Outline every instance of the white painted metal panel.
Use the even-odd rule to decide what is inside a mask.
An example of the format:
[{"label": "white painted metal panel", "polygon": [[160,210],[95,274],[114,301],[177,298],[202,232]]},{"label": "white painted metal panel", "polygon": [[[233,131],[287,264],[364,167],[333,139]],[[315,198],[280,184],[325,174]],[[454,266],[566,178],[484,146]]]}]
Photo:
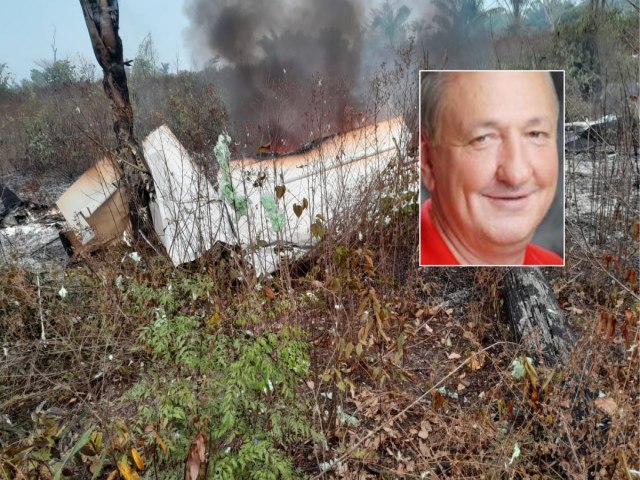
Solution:
[{"label": "white painted metal panel", "polygon": [[[188,153],[166,125],[156,129],[143,142],[144,153],[155,184],[156,194],[150,206],[155,230],[174,264],[178,265],[196,259],[218,242],[240,246],[249,254],[258,274],[272,272],[277,268],[283,254],[298,257],[315,242],[311,234],[312,223],[319,221],[327,222],[356,205],[362,193],[389,163],[404,151],[406,130],[402,119],[396,118],[325,139],[316,147],[304,153],[279,157],[271,160],[241,159],[230,163],[230,179],[235,194],[244,196],[247,203],[247,215],[240,215],[199,171]],[[91,215],[116,192],[117,172],[102,161],[83,175],[58,201],[59,208],[74,228],[88,230],[82,223],[84,211]],[[271,198],[284,223],[276,229],[270,216],[275,212],[264,205]],[[276,199],[276,187],[285,187],[285,193],[280,199]],[[307,207],[296,215],[294,205],[303,205],[306,199]],[[219,171],[218,186],[223,180]]]},{"label": "white painted metal panel", "polygon": [[[99,161],[76,180],[63,194],[57,201],[56,204],[83,246],[93,241],[102,244],[120,236],[126,228],[128,213],[126,209],[126,201],[122,198],[123,192],[118,192],[117,184],[119,176],[118,172],[111,160],[104,158]],[[97,233],[95,228],[90,225],[92,216],[104,205],[103,216],[108,217],[108,221],[101,225],[101,238],[96,237]]]}]

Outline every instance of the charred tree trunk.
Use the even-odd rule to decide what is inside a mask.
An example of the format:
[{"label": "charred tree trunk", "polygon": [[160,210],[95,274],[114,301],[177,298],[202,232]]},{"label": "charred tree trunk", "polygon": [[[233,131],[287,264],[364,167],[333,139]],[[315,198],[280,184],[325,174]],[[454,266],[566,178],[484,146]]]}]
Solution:
[{"label": "charred tree trunk", "polygon": [[119,36],[119,9],[117,0],[79,0],[96,58],[103,70],[103,88],[110,101],[117,143],[116,160],[123,174],[123,180],[129,195],[129,211],[134,237],[141,231],[148,234],[152,231],[149,204],[150,197],[154,188],[149,168],[144,158],[141,148],[134,136],[133,112],[130,101],[124,62],[122,42]]},{"label": "charred tree trunk", "polygon": [[559,306],[552,289],[538,268],[519,268],[510,270],[504,279],[503,292],[503,297],[506,314],[518,340],[524,342],[526,348],[533,353],[541,352],[546,364],[550,366],[566,364],[576,340],[576,336]]}]

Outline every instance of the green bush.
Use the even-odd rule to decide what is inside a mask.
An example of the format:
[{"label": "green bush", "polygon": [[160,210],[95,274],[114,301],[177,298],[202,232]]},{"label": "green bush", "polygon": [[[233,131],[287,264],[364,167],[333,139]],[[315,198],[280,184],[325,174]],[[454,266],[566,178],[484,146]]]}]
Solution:
[{"label": "green bush", "polygon": [[308,347],[297,330],[286,328],[278,332],[266,331],[259,335],[237,328],[247,321],[239,318],[226,334],[219,313],[205,314],[213,286],[209,277],[193,275],[189,278],[177,279],[164,289],[151,287],[134,282],[124,289],[134,313],[153,315],[154,320],[140,330],[139,347],[151,357],[152,363],[143,378],[126,393],[125,399],[140,402],[134,434],[152,445],[157,434],[164,440],[166,452],[158,451],[153,461],[165,479],[180,475],[192,441],[201,432],[206,432],[208,459],[208,478],[274,478],[297,478],[287,451],[288,447],[311,439],[321,442],[321,437],[311,429],[307,415],[309,408],[307,402],[299,397],[295,389],[309,373],[310,364]]}]

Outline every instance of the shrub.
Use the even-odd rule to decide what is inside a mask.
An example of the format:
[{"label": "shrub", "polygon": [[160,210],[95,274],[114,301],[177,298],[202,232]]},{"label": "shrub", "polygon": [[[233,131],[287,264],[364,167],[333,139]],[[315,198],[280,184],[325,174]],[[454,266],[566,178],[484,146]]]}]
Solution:
[{"label": "shrub", "polygon": [[165,478],[174,478],[181,473],[193,439],[201,435],[205,438],[208,457],[206,469],[211,478],[295,478],[292,463],[286,452],[293,443],[312,439],[321,440],[311,427],[306,415],[309,410],[307,403],[295,392],[299,382],[308,375],[310,365],[308,348],[298,330],[291,328],[255,334],[236,327],[247,323],[247,318],[238,318],[225,334],[220,312],[205,313],[211,306],[212,280],[208,276],[193,276],[174,280],[165,288],[156,288],[133,282],[127,288],[125,294],[131,302],[133,311],[153,315],[154,320],[140,330],[139,347],[150,355],[153,362],[146,375],[127,392],[125,399],[141,402],[134,430],[136,435],[148,445],[156,445],[161,438],[167,452],[155,450],[153,462]]}]

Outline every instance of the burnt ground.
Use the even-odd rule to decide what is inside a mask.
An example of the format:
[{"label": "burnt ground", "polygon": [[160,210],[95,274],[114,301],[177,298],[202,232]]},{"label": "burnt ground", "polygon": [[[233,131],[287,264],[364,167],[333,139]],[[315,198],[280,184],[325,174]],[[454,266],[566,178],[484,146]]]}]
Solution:
[{"label": "burnt ground", "polygon": [[64,227],[64,219],[55,211],[55,200],[72,184],[67,180],[61,180],[58,176],[43,174],[34,177],[15,172],[0,176],[0,183],[10,188],[23,203],[19,206],[9,209],[0,204],[0,265],[8,266],[14,265],[34,271],[54,270],[64,268],[67,263],[67,255],[59,239],[59,233]]}]

